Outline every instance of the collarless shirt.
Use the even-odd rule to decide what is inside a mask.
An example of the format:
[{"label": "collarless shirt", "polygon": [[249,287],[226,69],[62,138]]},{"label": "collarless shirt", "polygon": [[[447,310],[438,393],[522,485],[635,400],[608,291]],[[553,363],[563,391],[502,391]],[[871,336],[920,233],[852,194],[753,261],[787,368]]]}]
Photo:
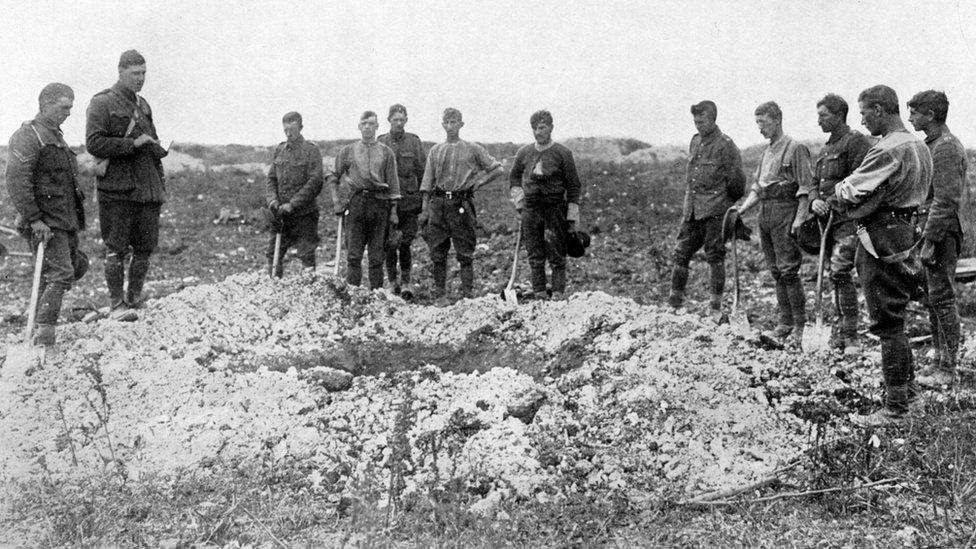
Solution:
[{"label": "collarless shirt", "polygon": [[804,145],[796,142],[789,136],[784,134],[775,142],[768,145],[763,151],[757,170],[755,183],[752,189],[758,192],[763,188],[776,184],[788,184],[795,183],[799,186],[795,193],[797,197],[809,194],[813,186],[813,177],[811,165],[811,156],[808,148]]},{"label": "collarless shirt", "polygon": [[435,145],[428,154],[426,166],[421,186],[421,191],[428,192],[435,190],[450,192],[457,192],[474,191],[477,178],[480,172],[488,172],[501,165],[479,144],[459,140],[455,142],[445,142]]},{"label": "collarless shirt", "polygon": [[932,156],[927,146],[904,129],[899,129],[884,136],[868,151],[861,165],[835,187],[835,195],[844,201],[864,205],[850,214],[855,218],[862,218],[876,211],[917,207],[924,203],[932,178],[933,165]]}]

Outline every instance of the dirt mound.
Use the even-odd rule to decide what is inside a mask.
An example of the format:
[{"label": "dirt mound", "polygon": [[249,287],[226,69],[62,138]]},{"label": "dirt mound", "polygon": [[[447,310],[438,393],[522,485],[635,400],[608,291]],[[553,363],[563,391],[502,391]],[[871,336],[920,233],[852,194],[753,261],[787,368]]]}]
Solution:
[{"label": "dirt mound", "polygon": [[743,371],[773,365],[782,355],[744,348],[723,325],[596,292],[576,294],[566,301],[510,306],[494,296],[465,300],[447,309],[410,305],[383,293],[351,289],[329,277],[306,274],[276,282],[254,273],[233,276],[221,283],[190,288],[150,304],[140,322],[66,326],[60,353],[43,368],[23,373],[1,371],[12,392],[0,403],[0,480],[11,481],[42,473],[62,477],[115,471],[133,478],[261,460],[288,461],[306,470],[311,487],[336,498],[371,496],[379,504],[449,484],[466,486],[484,509],[507,497],[550,499],[595,489],[624,490],[637,499],[738,485],[766,475],[804,448],[805,423],[773,406]]}]

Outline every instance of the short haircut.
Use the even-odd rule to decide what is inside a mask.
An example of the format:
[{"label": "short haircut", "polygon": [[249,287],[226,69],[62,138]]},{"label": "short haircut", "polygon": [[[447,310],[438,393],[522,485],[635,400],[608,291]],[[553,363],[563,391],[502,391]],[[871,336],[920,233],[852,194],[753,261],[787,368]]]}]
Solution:
[{"label": "short haircut", "polygon": [[840,96],[832,93],[829,93],[819,100],[816,105],[817,107],[824,106],[829,113],[839,116],[846,122],[849,109],[848,103]]},{"label": "short haircut", "polygon": [[405,117],[408,116],[406,107],[403,105],[398,103],[390,106],[388,114],[388,120],[392,119],[393,115],[397,113],[402,113]]},{"label": "short haircut", "polygon": [[710,113],[713,121],[717,118],[717,105],[713,102],[709,100],[704,100],[691,106],[690,111],[693,116],[705,113]]},{"label": "short haircut", "polygon": [[461,111],[452,107],[448,107],[443,112],[442,120],[446,121],[450,119],[455,119],[459,121],[463,120]]},{"label": "short haircut", "polygon": [[63,83],[50,83],[43,88],[38,97],[39,106],[43,108],[47,104],[56,102],[63,97],[74,99],[74,94],[72,88]]},{"label": "short haircut", "polygon": [[533,113],[530,117],[530,125],[533,129],[540,123],[546,123],[550,126],[554,125],[553,124],[553,118],[551,113],[548,110],[542,109]]},{"label": "short haircut", "polygon": [[858,97],[858,102],[863,103],[869,108],[878,105],[888,114],[900,114],[897,95],[891,87],[883,85],[876,85],[861,92]]},{"label": "short haircut", "polygon": [[146,60],[138,51],[134,50],[127,50],[121,54],[118,67],[120,69],[124,69],[131,66],[146,65]]},{"label": "short haircut", "polygon": [[378,118],[378,116],[374,111],[369,110],[365,111],[364,111],[360,117],[360,122],[364,121],[370,118]]},{"label": "short haircut", "polygon": [[906,105],[910,108],[923,113],[931,112],[935,121],[939,123],[945,123],[947,116],[949,106],[949,102],[945,93],[941,91],[930,90],[917,93]]},{"label": "short haircut", "polygon": [[782,121],[782,111],[776,102],[772,101],[768,101],[763,103],[756,107],[754,114],[756,116],[767,115],[771,118],[778,121]]},{"label": "short haircut", "polygon": [[301,114],[294,111],[292,111],[285,114],[282,118],[282,122],[285,123],[297,122],[300,125],[302,125],[303,121]]}]

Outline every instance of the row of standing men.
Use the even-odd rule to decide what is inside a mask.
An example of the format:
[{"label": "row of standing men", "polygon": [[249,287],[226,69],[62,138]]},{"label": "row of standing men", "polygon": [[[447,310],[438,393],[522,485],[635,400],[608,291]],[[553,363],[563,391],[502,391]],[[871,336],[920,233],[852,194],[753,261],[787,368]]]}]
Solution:
[{"label": "row of standing men", "polygon": [[[846,121],[849,109],[845,99],[830,93],[816,103],[819,126],[830,136],[814,162],[807,147],[783,133],[781,108],[774,102],[763,103],[755,109],[755,121],[760,132],[768,141],[745,199],[734,205],[746,192],[740,154],[732,140],[718,129],[716,104],[707,100],[690,107],[698,132],[691,141],[683,215],[674,252],[669,305],[683,307],[691,257],[703,247],[710,270],[710,309],[720,315],[725,279],[725,240],[735,236],[728,223],[758,205],[758,226],[763,256],[774,283],[779,318],[770,336],[784,339],[788,346],[799,349],[806,320],[805,294],[799,272],[802,259],[800,240],[812,220],[828,227],[830,268],[838,319],[833,344],[849,356],[857,354],[858,297],[852,274],[856,268],[871,322],[870,331],[880,339],[884,390],[884,408],[860,420],[867,425],[880,425],[904,420],[922,385],[944,387],[955,382],[961,330],[952,280],[963,238],[959,211],[969,165],[965,149],[946,125],[949,102],[943,91],[922,91],[907,102],[910,124],[926,136],[923,143],[904,127],[895,90],[880,84],[862,91],[857,98],[861,121],[874,140],[850,128]],[[913,300],[924,302],[929,311],[935,356],[930,366],[916,375],[914,359],[905,330],[906,305]]]}]

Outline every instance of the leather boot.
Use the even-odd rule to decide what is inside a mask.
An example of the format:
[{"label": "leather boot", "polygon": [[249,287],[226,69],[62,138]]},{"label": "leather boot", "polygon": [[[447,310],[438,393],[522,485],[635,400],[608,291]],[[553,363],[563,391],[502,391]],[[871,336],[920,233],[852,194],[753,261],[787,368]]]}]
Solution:
[{"label": "leather boot", "polygon": [[362,281],[362,266],[361,261],[356,263],[348,262],[347,265],[346,279],[348,284],[352,286],[360,286]]},{"label": "leather boot", "polygon": [[124,281],[125,275],[123,258],[116,254],[112,253],[108,253],[105,259],[104,270],[106,282],[109,291],[110,305],[113,309],[124,303]]},{"label": "leather boot", "polygon": [[444,296],[446,293],[446,271],[447,273],[446,263],[431,263],[431,269],[433,281],[433,291],[435,298]]},{"label": "leather boot", "polygon": [[952,303],[950,306],[939,307],[937,311],[940,331],[942,335],[941,347],[940,368],[947,371],[955,372],[957,366],[960,341],[960,323],[956,304]]},{"label": "leather boot", "polygon": [[473,282],[474,276],[473,265],[462,265],[460,268],[460,291],[462,298],[466,298],[468,299],[473,297]]},{"label": "leather boot", "polygon": [[545,295],[546,293],[547,279],[544,265],[539,267],[532,266],[531,271],[531,284],[534,295]]},{"label": "leather boot", "polygon": [[852,421],[859,426],[866,428],[875,428],[899,425],[905,420],[909,410],[909,384],[895,386],[889,385],[885,387],[884,405],[881,409],[869,415],[852,417]]},{"label": "leather boot", "polygon": [[710,273],[710,290],[713,295],[717,294],[720,298],[724,291],[726,275],[724,262],[709,263]]},{"label": "leather boot", "polygon": [[141,296],[144,286],[145,281],[150,265],[149,258],[133,255],[129,263],[128,276],[128,283],[125,300],[130,307],[137,308],[142,304]]},{"label": "leather boot", "polygon": [[929,314],[930,330],[932,337],[931,343],[933,354],[931,363],[937,367],[943,362],[942,353],[945,346],[943,339],[945,334],[941,328],[938,311],[933,306],[928,307]]},{"label": "leather boot", "polygon": [[553,294],[559,293],[564,294],[566,290],[567,278],[566,267],[554,268],[552,271],[551,287]]},{"label": "leather boot", "polygon": [[787,280],[789,281],[785,284],[792,318],[794,326],[802,326],[806,321],[806,315],[805,304],[806,298],[802,283],[798,276]]},{"label": "leather boot", "polygon": [[671,307],[676,309],[681,307],[684,301],[686,287],[689,275],[689,269],[686,267],[675,265],[672,270],[671,287],[668,302]]},{"label": "leather boot", "polygon": [[775,280],[775,287],[778,311],[779,313],[779,320],[777,328],[784,327],[787,335],[792,329],[793,323],[792,309],[790,302],[787,284],[781,279]]},{"label": "leather boot", "polygon": [[51,324],[36,324],[36,330],[33,339],[33,345],[44,346],[50,347],[56,344],[55,325]]}]

